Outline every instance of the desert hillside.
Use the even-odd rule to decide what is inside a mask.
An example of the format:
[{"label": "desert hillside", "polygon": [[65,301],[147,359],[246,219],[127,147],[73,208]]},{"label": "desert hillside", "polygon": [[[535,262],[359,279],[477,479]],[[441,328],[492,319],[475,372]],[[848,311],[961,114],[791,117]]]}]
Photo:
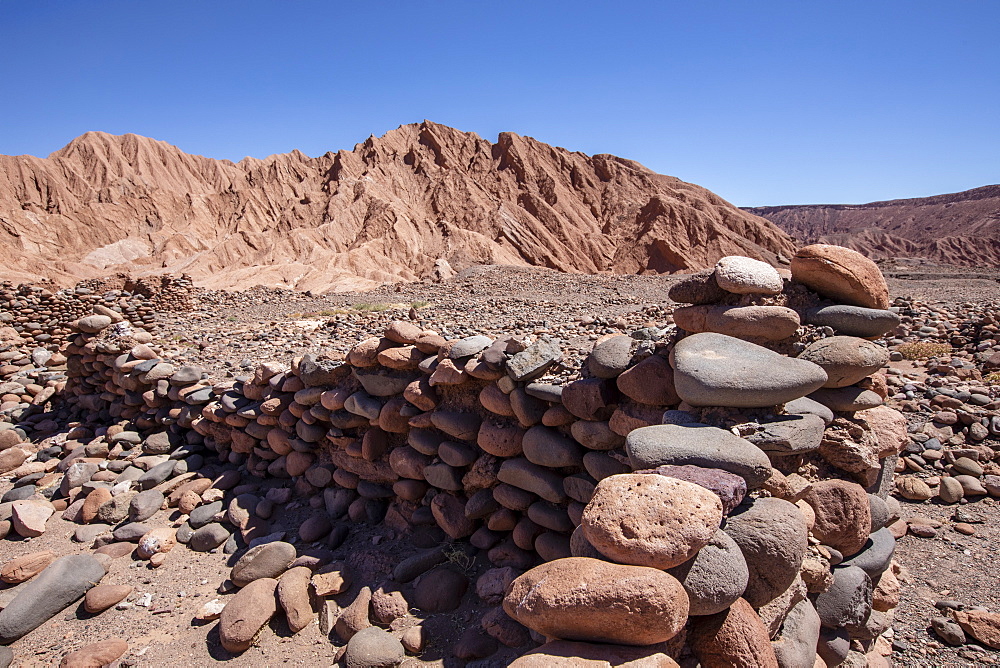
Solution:
[{"label": "desert hillside", "polygon": [[409,124],[347,150],[312,158],[297,152],[234,162],[187,154],[164,142],[133,135],[87,132],[47,158],[0,155],[0,277],[16,280],[50,278],[62,285],[121,271],[135,274],[188,272],[199,285],[218,288],[256,285],[288,285],[302,290],[361,289],[388,282],[410,281],[478,263],[546,267],[568,272],[665,273],[708,267],[725,254],[742,254],[770,261],[794,248],[788,236],[771,223],[735,207],[705,189],[611,155],[586,156],[511,133],[501,133],[496,143],[436,123]]},{"label": "desert hillside", "polygon": [[1000,185],[991,185],[962,192],[923,198],[895,200],[856,205],[826,205],[780,206],[749,208],[748,212],[767,218],[804,243],[820,242],[846,246],[859,251],[874,259],[916,257],[958,266],[983,267],[1000,265]]}]

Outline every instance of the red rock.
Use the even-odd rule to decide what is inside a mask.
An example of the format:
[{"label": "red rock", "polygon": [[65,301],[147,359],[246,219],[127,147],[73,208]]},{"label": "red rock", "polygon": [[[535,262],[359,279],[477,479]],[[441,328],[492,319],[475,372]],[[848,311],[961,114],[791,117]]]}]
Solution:
[{"label": "red rock", "polygon": [[792,280],[803,284],[823,296],[840,303],[885,310],[889,305],[888,289],[884,278],[876,263],[855,251],[844,247],[825,244],[816,244],[800,248],[791,261]]},{"label": "red rock", "polygon": [[974,610],[953,611],[954,617],[963,630],[983,644],[993,649],[1000,649],[1000,613]]},{"label": "red rock", "polygon": [[93,614],[101,612],[115,605],[123,600],[134,591],[134,587],[130,585],[122,585],[100,584],[87,591],[84,602],[84,607],[86,611]]},{"label": "red rock", "polygon": [[669,656],[654,648],[645,648],[614,645],[553,640],[523,655],[510,664],[510,668],[674,668],[679,665]]},{"label": "red rock", "polygon": [[713,615],[692,617],[688,639],[692,650],[703,668],[778,668],[778,662],[771,644],[767,628],[750,605],[741,597],[728,610]]},{"label": "red rock", "polygon": [[658,406],[672,406],[678,404],[680,400],[674,387],[673,371],[666,359],[658,355],[649,357],[622,373],[617,379],[617,387],[624,394],[633,400],[640,403]]},{"label": "red rock", "polygon": [[84,523],[89,523],[96,518],[98,509],[105,503],[111,500],[112,496],[110,491],[106,488],[97,488],[88,494],[83,504],[80,514],[80,520]]},{"label": "red rock", "polygon": [[257,633],[271,618],[278,609],[275,593],[278,581],[272,578],[262,578],[253,581],[238,591],[227,603],[220,616],[219,629],[220,640],[224,648],[231,653],[240,653],[248,649]]},{"label": "red rock", "polygon": [[455,539],[463,538],[472,534],[477,529],[477,523],[465,516],[465,501],[446,493],[442,492],[435,495],[431,502],[431,511],[436,522],[449,536]]},{"label": "red rock", "polygon": [[861,550],[868,538],[871,528],[871,513],[867,492],[857,483],[841,480],[825,480],[813,483],[807,490],[802,499],[813,509],[816,519],[812,529],[813,535],[822,542],[841,551],[846,558]]},{"label": "red rock", "polygon": [[503,606],[506,613],[522,624],[548,637],[591,642],[603,642],[627,645],[649,645],[669,640],[683,628],[688,616],[688,596],[676,578],[660,570],[646,567],[614,564],[591,558],[571,557],[546,563],[534,568],[516,579],[505,597]]},{"label": "red rock", "polygon": [[290,569],[280,576],[276,590],[279,602],[285,613],[289,628],[293,633],[297,633],[307,627],[315,617],[310,601],[309,588],[312,572],[309,568],[302,566]]},{"label": "red rock", "polygon": [[115,662],[129,650],[128,642],[117,638],[102,641],[88,645],[78,650],[64,656],[58,668],[99,668]]},{"label": "red rock", "polygon": [[5,563],[0,571],[0,578],[4,583],[15,584],[24,582],[35,576],[47,567],[57,557],[54,552],[46,550],[21,556]]},{"label": "red rock", "polygon": [[23,537],[35,537],[40,536],[46,531],[46,522],[52,515],[54,510],[51,504],[46,501],[19,500],[13,502],[11,519],[14,530]]},{"label": "red rock", "polygon": [[687,561],[712,539],[722,520],[722,503],[716,494],[698,484],[658,475],[624,474],[604,478],[596,486],[593,497],[584,511],[581,526],[585,536],[595,548],[617,562],[663,569],[671,568]]}]

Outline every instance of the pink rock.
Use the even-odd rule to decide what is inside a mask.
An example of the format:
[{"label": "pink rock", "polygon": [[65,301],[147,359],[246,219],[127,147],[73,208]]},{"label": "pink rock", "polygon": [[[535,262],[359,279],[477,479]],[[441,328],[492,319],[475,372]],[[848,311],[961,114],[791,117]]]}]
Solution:
[{"label": "pink rock", "polygon": [[26,500],[13,501],[12,514],[12,523],[16,532],[23,537],[36,537],[42,535],[46,529],[46,523],[54,511],[51,505],[46,502]]}]

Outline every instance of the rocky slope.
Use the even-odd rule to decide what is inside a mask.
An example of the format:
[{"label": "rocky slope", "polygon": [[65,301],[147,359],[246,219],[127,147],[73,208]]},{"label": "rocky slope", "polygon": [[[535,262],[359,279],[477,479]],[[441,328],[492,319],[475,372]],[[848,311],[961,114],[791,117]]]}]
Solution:
[{"label": "rocky slope", "polygon": [[826,243],[846,246],[859,251],[874,259],[916,257],[959,266],[979,267],[1000,265],[1000,185],[991,185],[962,192],[923,198],[885,201],[859,205],[827,205],[781,206],[750,208],[746,211],[768,219],[804,243]]},{"label": "rocky slope", "polygon": [[770,261],[793,250],[789,237],[769,222],[740,210],[704,189],[615,156],[574,153],[511,133],[502,133],[496,143],[441,125],[426,122],[404,126],[347,150],[311,158],[299,152],[234,162],[186,154],[172,145],[139,136],[88,132],[45,159],[28,156],[0,156],[0,273],[11,280],[48,277],[62,284],[121,271],[190,273],[198,284],[210,287],[289,285],[303,290],[360,289],[387,282],[413,280],[478,263],[549,267],[568,272],[665,273],[708,267],[723,255],[742,254]]}]

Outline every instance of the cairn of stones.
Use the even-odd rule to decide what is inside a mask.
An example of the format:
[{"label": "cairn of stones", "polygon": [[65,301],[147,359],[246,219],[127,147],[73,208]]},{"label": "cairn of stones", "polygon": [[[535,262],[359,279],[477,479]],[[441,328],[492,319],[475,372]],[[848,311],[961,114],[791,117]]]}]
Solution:
[{"label": "cairn of stones", "polygon": [[[347,522],[381,522],[401,531],[433,524],[471,553],[481,553],[506,576],[501,604],[483,618],[483,629],[501,642],[521,643],[520,623],[540,645],[511,664],[519,667],[565,665],[584,658],[602,665],[800,666],[881,663],[899,594],[893,559],[895,536],[884,527],[899,517],[899,506],[887,496],[900,450],[909,442],[903,415],[885,406],[888,350],[876,340],[900,324],[875,263],[846,248],[816,244],[799,250],[787,274],[744,256],[722,258],[716,267],[673,286],[674,326],[600,338],[575,381],[563,384],[546,383],[546,374],[562,361],[557,340],[475,336],[451,341],[407,321],[393,321],[380,336],[358,342],[347,354],[305,355],[290,364],[261,363],[251,375],[213,383],[202,370],[163,359],[149,333],[100,308],[79,319],[66,347],[67,379],[61,393],[74,421],[66,444],[35,452],[31,443],[8,444],[25,455],[3,473],[44,477],[64,502],[112,522],[125,522],[139,490],[162,490],[196,522],[137,536],[140,558],[160,561],[179,542],[201,552],[221,547],[239,533],[247,544],[262,536],[246,511],[215,522],[226,500],[197,496],[214,484],[196,473],[208,458],[237,466],[255,477],[288,479],[294,495],[315,500],[316,513],[299,529],[303,540],[340,544]],[[242,605],[240,614],[221,612],[220,635],[228,651],[244,651],[282,605],[280,577],[296,558],[294,547],[284,542],[277,569],[249,568],[264,548],[258,545],[245,556],[229,606]],[[366,643],[369,598],[325,622],[346,642]],[[405,583],[447,558],[439,547],[400,564],[393,577]],[[0,641],[9,642],[35,627],[16,620],[17,601],[0,612]],[[31,531],[27,501],[16,501],[6,531]],[[140,473],[113,482],[103,471]],[[246,602],[271,601],[250,615]]]}]

